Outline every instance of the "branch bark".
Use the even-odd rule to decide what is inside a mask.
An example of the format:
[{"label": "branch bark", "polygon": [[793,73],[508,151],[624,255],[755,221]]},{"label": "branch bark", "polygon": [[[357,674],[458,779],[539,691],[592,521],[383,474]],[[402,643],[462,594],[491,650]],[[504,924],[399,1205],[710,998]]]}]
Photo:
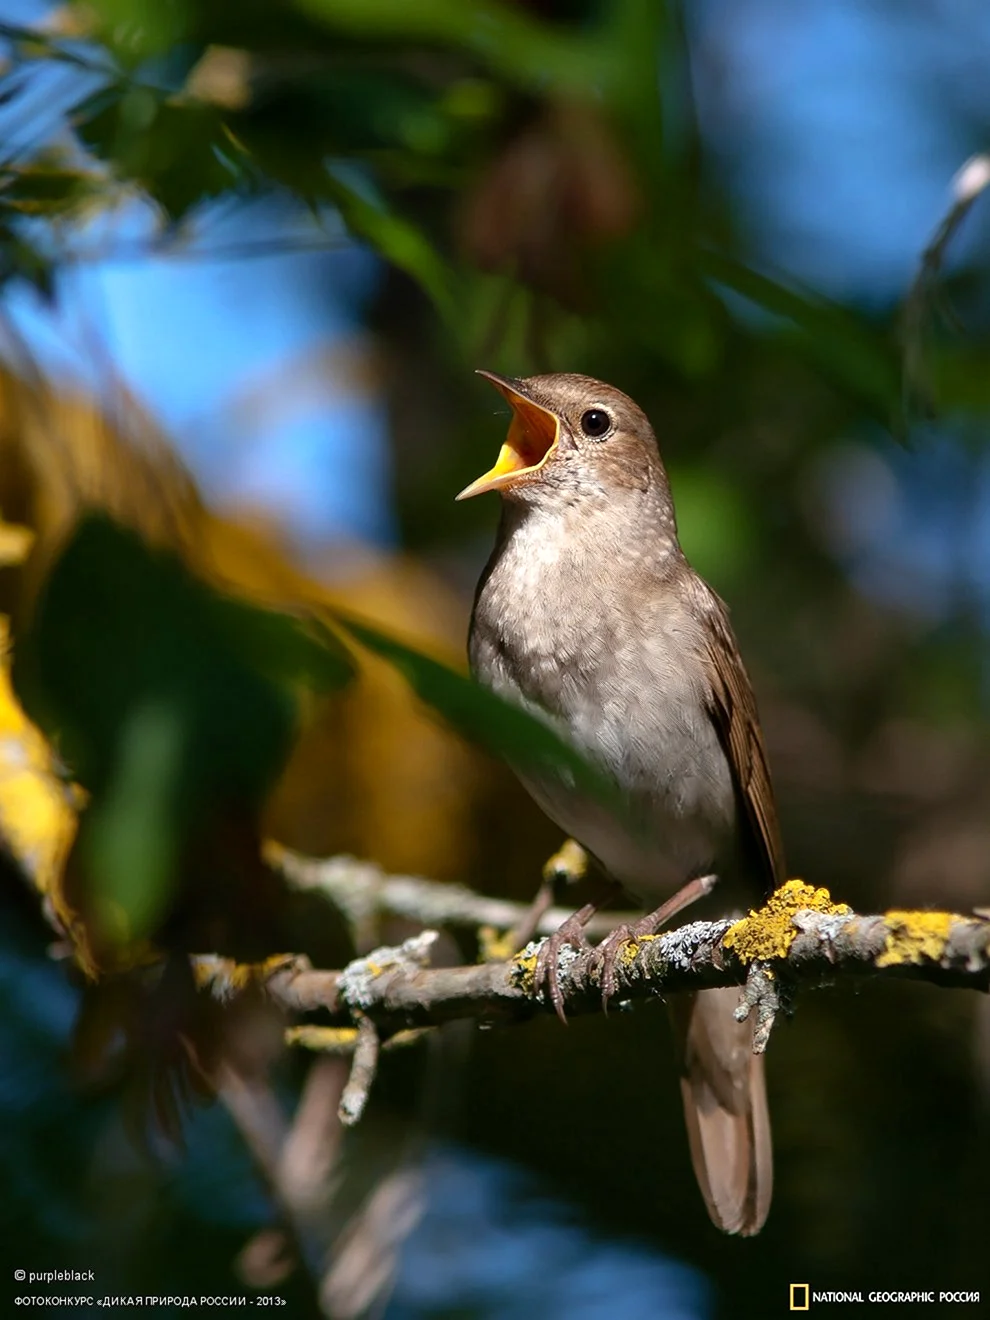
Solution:
[{"label": "branch bark", "polygon": [[[320,892],[346,916],[352,928],[362,929],[374,915],[391,915],[405,917],[428,926],[491,927],[507,931],[525,921],[531,912],[531,905],[483,896],[462,885],[443,883],[414,876],[388,875],[377,864],[348,856],[337,856],[325,859],[309,858],[270,841],[265,847],[265,859],[282,873],[291,886],[302,892]],[[641,913],[597,913],[586,929],[591,938],[603,936],[620,923],[632,924]],[[570,908],[548,907],[538,918],[536,934],[551,935],[571,914]]]},{"label": "branch bark", "polygon": [[[865,916],[833,903],[826,891],[792,879],[762,908],[741,921],[692,922],[658,936],[627,942],[618,963],[618,1001],[634,1002],[716,986],[747,985],[740,1013],[755,1010],[768,1035],[779,991],[819,987],[844,977],[885,976],[921,980],[942,986],[990,990],[990,920],[945,912],[899,911]],[[364,1019],[373,1024],[382,1041],[397,1032],[469,1017],[486,1023],[518,1021],[549,1009],[533,992],[533,975],[539,944],[533,943],[509,961],[472,966],[430,967],[428,963],[436,932],[427,929],[396,948],[381,948],[335,972],[314,970],[304,958],[272,960],[257,975],[270,997],[292,1015],[322,1010],[332,1024],[354,1028]],[[557,962],[566,1010],[571,1015],[602,1011],[595,950],[564,947]],[[200,983],[226,999],[245,983],[244,970],[215,957],[198,962]],[[335,1050],[347,1045],[340,1033],[333,1033]]]}]

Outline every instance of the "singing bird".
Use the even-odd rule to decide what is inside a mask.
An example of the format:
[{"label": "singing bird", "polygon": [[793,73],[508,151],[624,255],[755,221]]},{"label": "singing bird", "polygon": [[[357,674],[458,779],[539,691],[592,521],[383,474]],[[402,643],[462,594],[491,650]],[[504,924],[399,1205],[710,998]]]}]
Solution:
[{"label": "singing bird", "polygon": [[[650,929],[701,894],[715,891],[697,910],[705,917],[723,916],[757,901],[785,877],[782,845],[755,699],[722,601],[691,567],[680,548],[670,487],[651,425],[639,407],[618,389],[586,376],[559,373],[515,380],[481,371],[513,408],[510,429],[494,467],[459,494],[459,499],[497,490],[503,502],[496,543],[477,589],[470,627],[469,656],[475,677],[499,694],[549,719],[616,783],[623,809],[592,800],[562,776],[519,768],[518,775],[541,808],[592,855],[606,875],[647,907],[661,906],[637,930]],[[739,993],[730,987],[674,997],[673,1015],[680,1048],[681,1086],[693,1166],[712,1221],[727,1233],[756,1234],[766,1220],[772,1192],[772,1155],[762,1056],[753,1054],[752,1026],[733,1017]],[[559,931],[539,969],[560,1007],[555,954],[562,940],[582,939],[577,917]],[[606,996],[612,984],[607,963],[602,976]]]}]

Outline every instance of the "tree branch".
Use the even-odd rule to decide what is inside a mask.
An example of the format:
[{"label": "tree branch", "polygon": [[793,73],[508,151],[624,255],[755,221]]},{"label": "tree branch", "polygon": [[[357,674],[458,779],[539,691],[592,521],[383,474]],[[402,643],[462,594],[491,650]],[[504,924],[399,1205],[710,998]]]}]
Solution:
[{"label": "tree branch", "polygon": [[[299,854],[271,841],[265,845],[265,859],[285,876],[296,890],[321,893],[345,915],[353,928],[363,928],[370,917],[385,914],[409,918],[428,926],[492,927],[508,931],[525,921],[531,910],[529,905],[479,895],[465,886],[438,882],[417,877],[386,874],[377,864],[344,855],[318,860]],[[603,936],[620,923],[632,924],[640,913],[598,913],[586,927],[590,937]],[[570,908],[550,907],[539,918],[536,934],[553,934],[571,914]]]},{"label": "tree branch", "polygon": [[[764,907],[740,921],[693,922],[661,935],[627,942],[617,964],[618,1000],[631,1002],[717,986],[746,985],[740,1016],[756,1010],[758,1031],[765,1045],[782,986],[789,992],[832,983],[843,977],[886,976],[923,980],[942,986],[990,990],[990,920],[938,911],[890,911],[881,915],[859,915],[832,901],[827,892],[792,879]],[[313,970],[305,959],[277,959],[258,966],[255,983],[262,982],[270,998],[292,1014],[324,1010],[333,1024],[353,1027],[369,1020],[383,1041],[396,1032],[433,1026],[461,1018],[510,1023],[549,1009],[533,992],[533,976],[539,944],[533,943],[509,961],[475,966],[428,967],[435,931],[426,930],[396,948],[379,948],[339,972]],[[568,1015],[602,1011],[595,950],[563,947],[557,966]],[[244,969],[220,958],[197,959],[199,981],[225,999],[245,984]],[[341,1032],[332,1035],[335,1052],[354,1046]],[[305,1043],[319,1047],[311,1035]]]},{"label": "tree branch", "polygon": [[358,1122],[362,1115],[377,1071],[380,1043],[378,1032],[372,1020],[362,1014],[358,1020],[351,1070],[339,1104],[338,1116],[343,1126],[352,1126]]},{"label": "tree branch", "polygon": [[980,153],[970,158],[954,176],[950,189],[950,204],[922,254],[918,270],[904,303],[901,326],[905,402],[919,401],[929,415],[933,412],[932,385],[924,360],[925,326],[930,305],[940,307],[949,319],[954,319],[939,296],[939,282],[947,250],[961,223],[975,202],[990,185],[990,155]]}]

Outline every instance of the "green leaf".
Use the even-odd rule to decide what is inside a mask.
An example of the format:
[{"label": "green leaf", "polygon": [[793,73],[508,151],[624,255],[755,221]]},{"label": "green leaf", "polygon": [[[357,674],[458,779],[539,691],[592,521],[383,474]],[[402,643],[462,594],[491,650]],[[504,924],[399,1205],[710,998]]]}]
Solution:
[{"label": "green leaf", "polygon": [[138,535],[97,515],[81,521],[50,572],[28,630],[17,637],[13,678],[22,705],[58,745],[72,773],[91,794],[79,843],[88,908],[103,926],[103,937],[128,942],[154,934],[180,883],[184,848],[194,838],[209,836],[212,821],[254,819],[291,749],[298,723],[301,688],[329,689],[346,683],[354,670],[345,648],[335,639],[320,639],[295,619],[219,594],[193,575],[174,555],[150,548]]},{"label": "green leaf", "polygon": [[96,194],[105,186],[105,182],[99,175],[37,160],[31,164],[4,171],[0,183],[0,205],[20,214],[36,216],[54,216],[74,208],[86,197]]},{"label": "green leaf", "polygon": [[893,425],[898,419],[902,403],[899,361],[893,344],[868,329],[860,319],[836,304],[795,291],[727,256],[710,250],[699,252],[700,267],[706,275],[738,293],[766,311],[790,321],[800,333],[799,344],[807,356],[841,386],[857,395],[885,425]]},{"label": "green leaf", "polygon": [[756,555],[759,527],[746,501],[746,495],[737,482],[729,482],[711,467],[667,465],[675,501],[680,543],[692,566],[722,592],[745,582],[752,569]]},{"label": "green leaf", "polygon": [[513,5],[483,0],[295,0],[300,9],[338,31],[360,38],[399,42],[418,41],[457,48],[468,53],[511,83],[530,91],[546,92],[551,85],[584,95],[621,79],[614,46],[602,40],[602,33],[542,23]]},{"label": "green leaf", "polygon": [[6,225],[0,223],[0,288],[9,279],[18,277],[29,281],[45,301],[50,303],[55,299],[54,262],[20,234]]},{"label": "green leaf", "polygon": [[444,718],[460,734],[510,763],[518,772],[557,776],[619,812],[624,808],[617,786],[540,717],[506,701],[473,679],[385,634],[366,622],[341,611],[333,611],[333,619],[355,640],[390,663],[404,676],[419,698]]},{"label": "green leaf", "polygon": [[88,6],[94,12],[105,40],[112,49],[126,60],[134,63],[168,50],[185,38],[192,24],[195,6],[194,0],[88,0]]},{"label": "green leaf", "polygon": [[172,219],[179,219],[196,203],[244,185],[249,179],[245,160],[224,126],[223,119],[215,107],[198,102],[170,100],[159,90],[144,86],[116,84],[93,95],[77,107],[73,117],[81,140],[94,155],[111,165],[117,177],[139,183]]},{"label": "green leaf", "polygon": [[80,839],[85,870],[97,881],[92,893],[95,920],[101,933],[122,946],[151,934],[164,918],[173,889],[173,878],[178,862],[179,831],[175,827],[178,785],[183,768],[185,729],[181,709],[172,704],[151,702],[136,709],[122,722],[117,771],[86,817]]},{"label": "green leaf", "polygon": [[458,318],[452,273],[422,232],[409,222],[361,195],[336,173],[330,172],[327,188],[328,195],[338,209],[345,224],[352,234],[365,241],[385,260],[411,276],[431,298],[438,312],[451,328],[456,327]]}]

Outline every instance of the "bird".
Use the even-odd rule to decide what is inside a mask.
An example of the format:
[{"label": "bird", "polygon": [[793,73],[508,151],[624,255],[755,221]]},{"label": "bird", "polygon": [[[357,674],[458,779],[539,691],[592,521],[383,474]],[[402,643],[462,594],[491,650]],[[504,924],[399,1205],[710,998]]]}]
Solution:
[{"label": "bird", "polygon": [[[691,567],[680,546],[672,494],[653,429],[645,413],[621,390],[585,375],[558,373],[515,378],[479,371],[512,407],[511,427],[494,466],[456,496],[461,500],[495,490],[502,499],[496,544],[479,581],[471,615],[468,649],[471,672],[483,685],[555,726],[617,788],[623,809],[591,795],[567,774],[519,765],[513,767],[534,800],[555,823],[582,845],[610,882],[655,911],[634,929],[645,934],[695,899],[702,917],[726,916],[757,903],[784,880],[784,856],[768,762],[753,691],[723,601]],[[676,996],[671,1009],[679,1048],[680,1082],[692,1163],[711,1220],[726,1233],[750,1236],[760,1231],[769,1211],[774,1173],[763,1058],[753,1052],[753,1026],[734,1017],[739,992],[730,987]],[[537,976],[561,1010],[556,954],[562,942],[581,942],[590,904],[544,944]],[[614,986],[607,958],[601,977],[606,998]]]}]

